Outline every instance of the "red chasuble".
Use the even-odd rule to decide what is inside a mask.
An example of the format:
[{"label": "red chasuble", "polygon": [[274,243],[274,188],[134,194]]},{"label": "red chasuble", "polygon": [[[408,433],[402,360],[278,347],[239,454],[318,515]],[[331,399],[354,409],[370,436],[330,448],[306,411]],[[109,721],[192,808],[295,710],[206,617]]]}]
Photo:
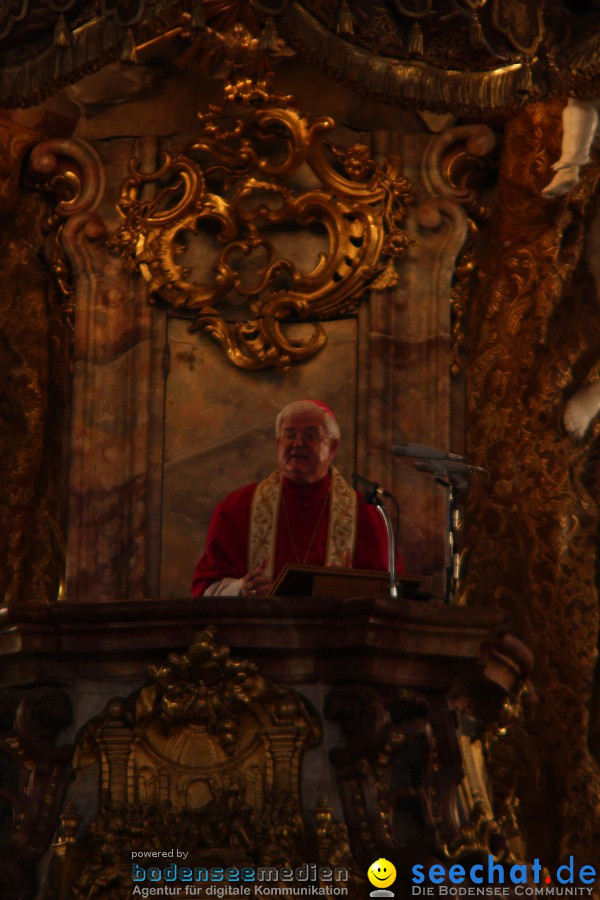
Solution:
[{"label": "red chasuble", "polygon": [[[286,563],[299,563],[313,565],[325,565],[327,557],[328,526],[331,498],[329,473],[323,480],[308,484],[300,484],[283,477],[280,506],[276,524],[273,576],[275,579]],[[249,570],[248,549],[252,502],[258,484],[250,484],[232,493],[215,508],[208,530],[205,551],[195,569],[192,587],[192,596],[201,596],[209,585],[226,577],[241,579]],[[356,540],[353,558],[343,562],[356,568],[388,571],[388,555],[387,534],[381,517],[374,506],[365,503],[361,495],[357,495]]]}]

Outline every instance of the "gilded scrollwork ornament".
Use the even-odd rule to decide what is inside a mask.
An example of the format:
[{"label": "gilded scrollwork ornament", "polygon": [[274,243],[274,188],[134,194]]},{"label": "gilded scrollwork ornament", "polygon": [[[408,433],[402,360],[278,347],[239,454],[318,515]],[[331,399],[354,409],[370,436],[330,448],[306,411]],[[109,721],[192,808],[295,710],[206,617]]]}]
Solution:
[{"label": "gilded scrollwork ornament", "polygon": [[75,139],[49,139],[38,142],[32,149],[28,164],[28,179],[33,179],[34,185],[52,199],[52,209],[43,224],[43,229],[47,236],[44,249],[45,259],[61,295],[64,314],[72,329],[75,310],[75,288],[72,267],[65,245],[65,225],[79,215],[93,216],[105,190],[105,172],[99,156],[89,143]]},{"label": "gilded scrollwork ornament", "polygon": [[[310,123],[293,97],[275,94],[269,79],[255,80],[243,77],[226,86],[221,104],[199,114],[201,133],[184,148],[165,150],[161,165],[155,172],[145,172],[133,159],[117,205],[124,222],[111,238],[110,247],[130,257],[148,283],[151,296],[193,316],[192,329],[213,335],[236,366],[250,370],[274,366],[285,369],[314,355],[326,342],[321,322],[353,311],[369,287],[380,288],[396,283],[395,265],[406,253],[412,241],[403,227],[414,194],[397,158],[390,158],[380,167],[363,143],[344,148],[332,140],[333,120],[327,116]],[[291,258],[277,247],[282,233],[302,240],[311,235],[306,263]],[[286,324],[303,319],[313,320],[307,337],[288,334]],[[202,278],[193,270],[202,256]],[[315,234],[319,235],[321,251],[313,250]]]},{"label": "gilded scrollwork ornament", "polygon": [[428,228],[438,228],[445,216],[451,219],[454,234],[461,237],[456,249],[458,260],[454,271],[451,296],[452,326],[452,374],[457,375],[461,368],[464,345],[464,326],[472,280],[477,270],[477,255],[480,242],[480,229],[491,213],[497,169],[495,154],[497,136],[493,129],[483,124],[470,124],[448,128],[430,139],[423,154],[421,173],[426,190],[426,199],[418,207],[417,215],[419,223]]}]

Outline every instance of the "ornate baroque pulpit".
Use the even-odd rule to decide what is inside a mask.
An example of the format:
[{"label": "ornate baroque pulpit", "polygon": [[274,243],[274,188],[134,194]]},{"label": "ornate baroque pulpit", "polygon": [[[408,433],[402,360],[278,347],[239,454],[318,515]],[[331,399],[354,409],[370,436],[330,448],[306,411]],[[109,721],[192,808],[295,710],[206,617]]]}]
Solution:
[{"label": "ornate baroque pulpit", "polygon": [[[10,805],[14,822],[0,862],[2,897],[29,897],[37,880],[41,897],[58,900],[74,897],[131,897],[133,853],[180,851],[194,866],[342,866],[349,874],[349,896],[365,896],[367,867],[380,856],[395,861],[400,884],[409,882],[412,864],[495,857],[509,861],[521,851],[510,795],[491,795],[485,764],[491,743],[502,741],[502,724],[517,713],[532,660],[526,647],[508,632],[499,613],[431,602],[306,597],[247,601],[237,598],[86,604],[14,605],[0,629],[0,662],[4,682],[20,685],[4,709],[0,748],[15,777],[1,792],[6,830]],[[54,833],[57,814],[62,822],[57,838]]]}]

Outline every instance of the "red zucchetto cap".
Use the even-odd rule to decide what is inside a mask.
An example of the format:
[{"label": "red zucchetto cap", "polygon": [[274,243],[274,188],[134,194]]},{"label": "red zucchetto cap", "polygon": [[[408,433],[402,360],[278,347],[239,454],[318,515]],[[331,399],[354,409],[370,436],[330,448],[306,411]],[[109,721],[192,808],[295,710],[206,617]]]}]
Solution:
[{"label": "red zucchetto cap", "polygon": [[335,420],[336,418],[333,412],[324,402],[310,398],[303,398],[300,402],[311,403],[315,405]]}]

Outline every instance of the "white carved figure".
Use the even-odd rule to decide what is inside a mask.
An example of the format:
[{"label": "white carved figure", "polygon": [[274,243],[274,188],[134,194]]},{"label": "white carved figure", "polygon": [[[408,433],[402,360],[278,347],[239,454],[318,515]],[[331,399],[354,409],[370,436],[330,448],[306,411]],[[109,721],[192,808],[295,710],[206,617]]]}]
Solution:
[{"label": "white carved figure", "polygon": [[588,427],[600,410],[600,381],[597,381],[580,389],[567,403],[564,416],[564,422],[568,433],[572,436],[579,439],[583,438]]},{"label": "white carved figure", "polygon": [[[583,439],[591,423],[600,412],[600,380],[598,376],[600,360],[596,360],[595,364],[588,371],[584,380],[589,383],[581,385],[567,403],[564,415],[564,421],[567,432],[575,439]],[[596,211],[593,219],[586,230],[584,257],[586,266],[595,283],[595,289],[596,299],[600,298],[600,211]]]},{"label": "white carved figure", "polygon": [[598,128],[600,99],[579,100],[570,97],[563,111],[563,134],[560,159],[552,167],[556,173],[551,181],[541,192],[546,197],[558,197],[564,195],[576,185],[579,179],[580,167],[590,161],[590,150]]}]

